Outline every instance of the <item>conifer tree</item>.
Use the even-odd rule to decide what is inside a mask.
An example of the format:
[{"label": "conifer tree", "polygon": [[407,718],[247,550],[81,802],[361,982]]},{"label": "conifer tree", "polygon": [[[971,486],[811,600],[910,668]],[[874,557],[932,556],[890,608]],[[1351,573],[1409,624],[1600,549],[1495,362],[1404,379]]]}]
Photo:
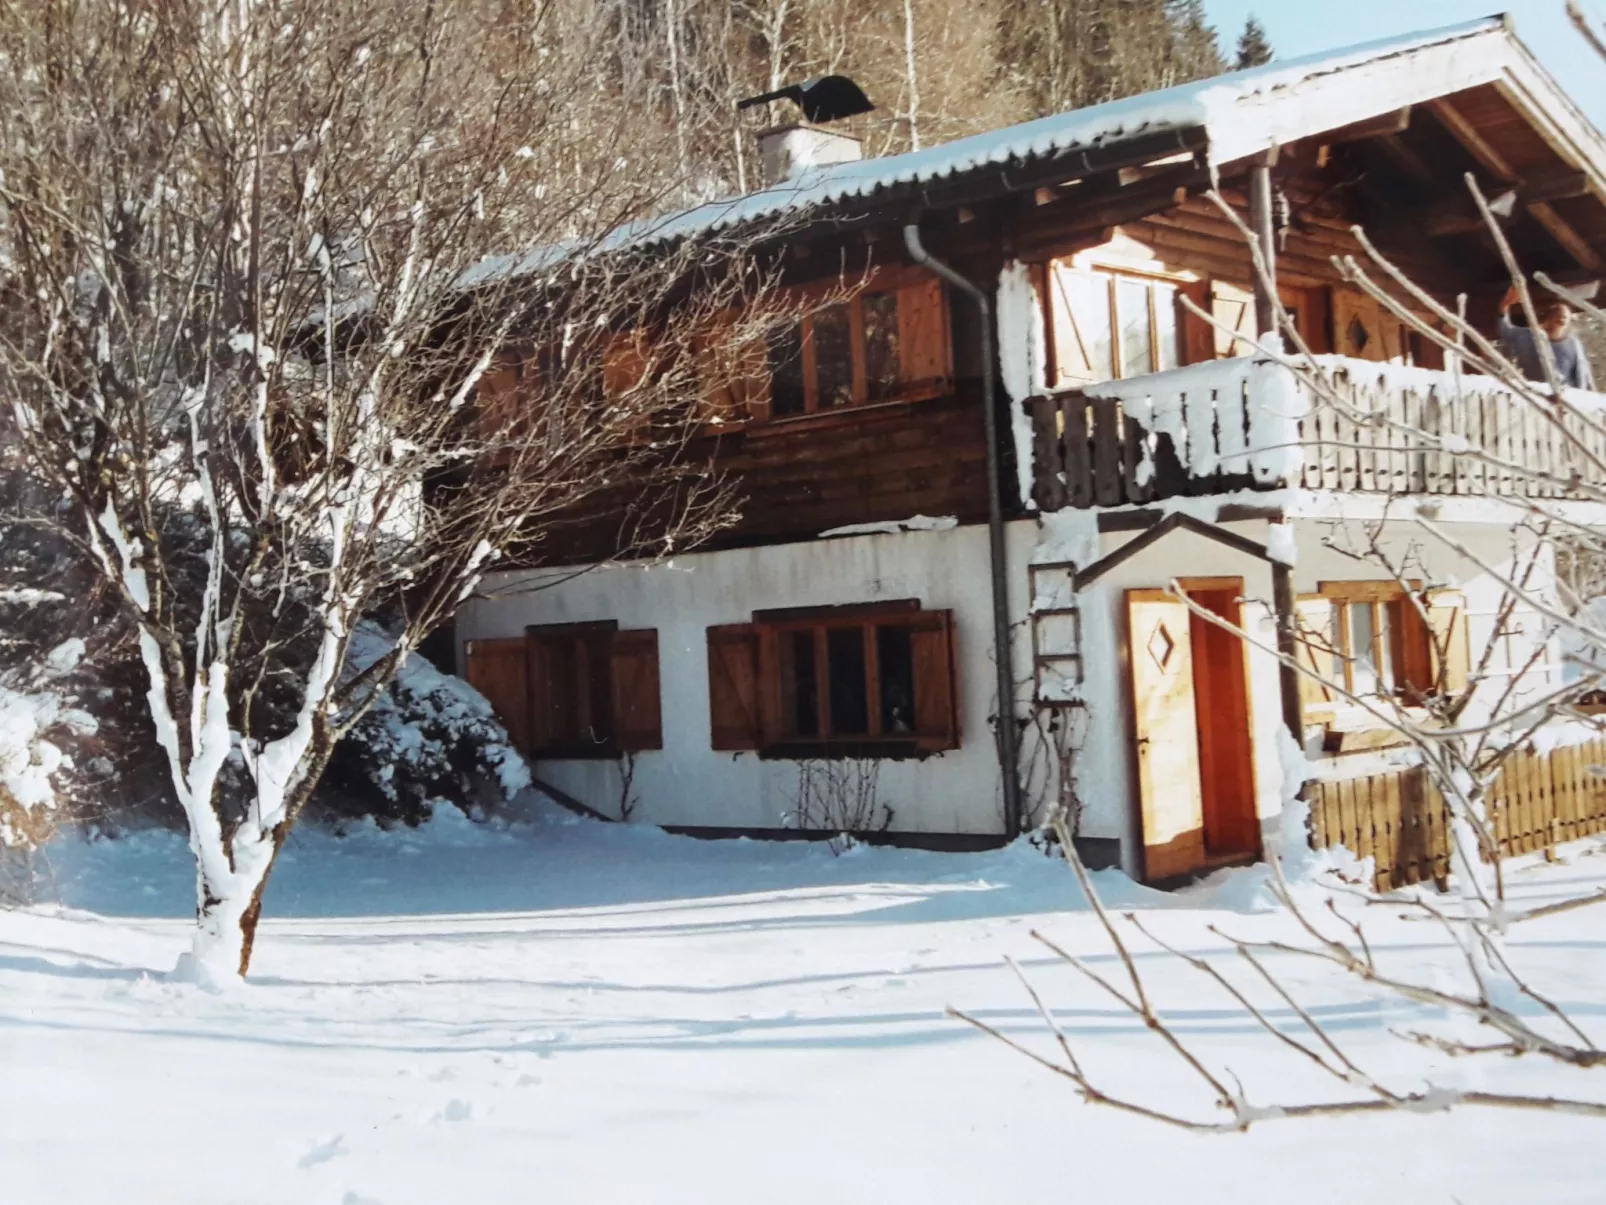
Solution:
[{"label": "conifer tree", "polygon": [[1263,25],[1252,13],[1248,18],[1237,44],[1236,55],[1236,67],[1241,70],[1262,65],[1271,61],[1274,56],[1274,51]]}]

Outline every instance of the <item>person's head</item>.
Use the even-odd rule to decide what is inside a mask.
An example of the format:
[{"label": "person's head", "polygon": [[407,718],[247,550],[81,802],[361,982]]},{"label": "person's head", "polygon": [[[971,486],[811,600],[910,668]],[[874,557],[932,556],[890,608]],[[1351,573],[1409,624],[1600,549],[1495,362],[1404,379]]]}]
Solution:
[{"label": "person's head", "polygon": [[1540,308],[1539,314],[1540,324],[1552,341],[1559,341],[1567,335],[1571,319],[1571,309],[1566,303],[1559,301],[1552,301]]}]

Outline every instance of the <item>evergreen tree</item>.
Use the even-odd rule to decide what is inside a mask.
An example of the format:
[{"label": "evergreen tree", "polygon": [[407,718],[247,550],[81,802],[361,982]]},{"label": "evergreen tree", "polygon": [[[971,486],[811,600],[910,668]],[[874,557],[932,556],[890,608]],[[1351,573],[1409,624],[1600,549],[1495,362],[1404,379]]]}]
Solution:
[{"label": "evergreen tree", "polygon": [[1203,0],[1169,0],[1167,12],[1173,49],[1172,56],[1175,78],[1172,82],[1184,82],[1218,74],[1227,68],[1221,54],[1215,29],[1206,22]]},{"label": "evergreen tree", "polygon": [[1250,14],[1237,44],[1236,57],[1236,67],[1241,70],[1262,65],[1271,61],[1274,56],[1274,51],[1263,26],[1256,16]]}]

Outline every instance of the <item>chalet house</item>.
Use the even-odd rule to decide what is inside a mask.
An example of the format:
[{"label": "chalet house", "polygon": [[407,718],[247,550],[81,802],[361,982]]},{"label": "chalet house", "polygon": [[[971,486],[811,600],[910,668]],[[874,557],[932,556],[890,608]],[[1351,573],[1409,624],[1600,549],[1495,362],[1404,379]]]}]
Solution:
[{"label": "chalet house", "polygon": [[[799,125],[765,135],[775,179],[764,190],[668,218],[664,238],[786,213],[785,279],[801,291],[869,281],[776,340],[761,378],[705,437],[742,495],[741,521],[710,544],[662,563],[583,566],[608,554],[578,547],[568,563],[494,573],[456,621],[460,670],[492,699],[552,790],[604,813],[710,835],[860,829],[939,846],[999,842],[1033,826],[1057,800],[1075,798],[1083,854],[1156,881],[1257,854],[1284,806],[1283,731],[1294,730],[1325,783],[1361,783],[1384,764],[1365,723],[1265,652],[1195,616],[1166,588],[1176,579],[1207,607],[1251,632],[1274,633],[1279,613],[1331,636],[1334,668],[1357,694],[1402,692],[1430,672],[1464,680],[1468,649],[1488,640],[1502,592],[1496,574],[1531,545],[1508,498],[1538,496],[1579,523],[1606,523],[1602,507],[1535,478],[1454,454],[1455,438],[1416,445],[1312,406],[1303,384],[1256,345],[1271,310],[1243,235],[1204,194],[1214,177],[1273,260],[1277,295],[1358,408],[1493,440],[1513,462],[1560,469],[1558,438],[1510,393],[1446,365],[1444,354],[1343,279],[1331,257],[1360,254],[1355,224],[1422,287],[1488,329],[1508,279],[1463,183],[1516,193],[1506,232],[1527,270],[1580,281],[1601,272],[1606,249],[1606,143],[1499,17],[1206,80],[877,160],[832,129]],[[1503,661],[1486,672],[1541,692],[1563,669],[1537,617],[1518,615],[1502,629]],[[1430,585],[1434,643],[1394,579],[1345,547],[1370,536]],[[1425,539],[1411,517],[1422,503],[1472,557]],[[1199,321],[1182,297],[1223,324]]]}]

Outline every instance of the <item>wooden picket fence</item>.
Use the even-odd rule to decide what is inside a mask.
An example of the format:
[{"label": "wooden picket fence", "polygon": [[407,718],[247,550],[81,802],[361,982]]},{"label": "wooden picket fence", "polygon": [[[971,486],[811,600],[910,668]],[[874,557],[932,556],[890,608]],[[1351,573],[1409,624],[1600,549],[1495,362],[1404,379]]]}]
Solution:
[{"label": "wooden picket fence", "polygon": [[[1384,890],[1430,880],[1443,885],[1450,871],[1450,846],[1445,801],[1419,765],[1348,779],[1312,781],[1308,786],[1313,844],[1318,848],[1342,845],[1359,856],[1375,858],[1376,888]],[[1567,841],[1606,832],[1606,739],[1598,739],[1544,753],[1514,753],[1507,758],[1495,783],[1491,804],[1495,832],[1502,854],[1509,856],[1545,850]]]}]

